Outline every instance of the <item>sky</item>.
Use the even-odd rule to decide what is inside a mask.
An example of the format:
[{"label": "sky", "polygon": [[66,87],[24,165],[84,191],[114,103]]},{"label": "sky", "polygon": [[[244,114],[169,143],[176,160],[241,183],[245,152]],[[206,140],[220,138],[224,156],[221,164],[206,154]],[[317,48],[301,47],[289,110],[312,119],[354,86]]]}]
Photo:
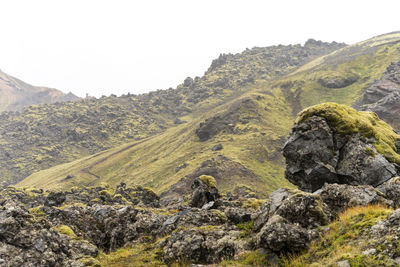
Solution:
[{"label": "sky", "polygon": [[98,97],[113,94],[120,95],[128,92],[136,94],[162,89],[174,88],[187,77],[202,76],[215,58],[222,53],[238,53],[248,48],[284,44],[303,44],[309,38],[325,41],[334,41],[352,44],[377,35],[400,30],[398,13],[400,9],[400,0],[363,1],[349,0],[324,1],[318,0],[245,0],[241,1],[229,0],[156,0],[136,1],[111,0],[107,1],[97,0],[0,0],[0,69],[8,74],[34,85],[56,88],[64,92],[71,92],[81,97],[87,94]]}]

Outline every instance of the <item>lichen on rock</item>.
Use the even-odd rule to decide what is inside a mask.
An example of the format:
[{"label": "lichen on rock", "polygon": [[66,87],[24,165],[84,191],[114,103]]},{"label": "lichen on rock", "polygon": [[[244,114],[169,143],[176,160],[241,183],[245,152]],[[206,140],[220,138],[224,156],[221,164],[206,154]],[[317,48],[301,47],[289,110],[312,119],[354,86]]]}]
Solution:
[{"label": "lichen on rock", "polygon": [[306,109],[299,114],[290,136],[285,145],[283,151],[287,163],[286,178],[303,190],[312,192],[319,189],[326,183],[353,184],[353,185],[362,184],[377,186],[397,175],[400,156],[397,152],[397,148],[400,137],[389,125],[379,119],[376,114],[369,112],[358,112],[350,107],[334,103],[324,103]]}]

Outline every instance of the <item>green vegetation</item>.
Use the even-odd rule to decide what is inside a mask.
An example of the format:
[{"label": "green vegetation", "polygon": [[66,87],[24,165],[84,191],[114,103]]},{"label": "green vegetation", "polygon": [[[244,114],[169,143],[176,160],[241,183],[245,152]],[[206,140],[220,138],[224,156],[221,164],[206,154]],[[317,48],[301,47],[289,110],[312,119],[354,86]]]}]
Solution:
[{"label": "green vegetation", "polygon": [[253,221],[249,221],[249,222],[240,223],[236,225],[238,228],[242,230],[241,237],[244,238],[250,236],[250,235],[252,232],[254,227],[253,225]]},{"label": "green vegetation", "polygon": [[400,164],[400,155],[396,153],[397,151],[397,143],[400,138],[400,135],[396,134],[390,125],[379,119],[377,115],[371,112],[358,112],[354,109],[350,107],[333,103],[326,103],[322,104],[316,105],[306,109],[300,113],[296,121],[297,124],[301,123],[313,116],[319,116],[325,118],[329,125],[333,126],[339,134],[348,135],[359,133],[368,138],[374,137],[375,141],[374,145],[377,151],[384,156],[391,162]]},{"label": "green vegetation", "polygon": [[264,254],[263,255],[260,251],[256,250],[257,251],[249,251],[245,252],[241,255],[239,259],[235,260],[227,260],[223,261],[219,264],[217,265],[222,266],[232,266],[239,267],[256,266],[260,266],[258,267],[265,266],[273,266],[273,264],[268,260],[268,256]]},{"label": "green vegetation", "polygon": [[217,186],[217,184],[215,178],[211,176],[207,175],[202,175],[198,178],[200,178],[200,180],[210,188],[216,188]]},{"label": "green vegetation", "polygon": [[[236,98],[251,90],[265,88],[268,82],[292,71],[316,57],[333,51],[343,45],[322,43],[310,46],[278,46],[248,49],[240,54],[222,55],[214,61],[203,77],[188,78],[175,89],[161,90],[140,95],[125,95],[118,97],[113,95],[96,99],[89,98],[78,102],[58,103],[47,105],[35,105],[18,112],[5,112],[0,114],[0,132],[5,133],[0,136],[0,161],[3,167],[0,168],[0,177],[10,183],[18,182],[33,173],[103,151],[126,143],[145,139],[165,131],[167,129],[198,117],[212,109]],[[98,178],[89,171],[85,174]],[[64,178],[68,180],[72,175],[67,174]]]},{"label": "green vegetation", "polygon": [[155,244],[138,244],[133,247],[122,248],[108,254],[100,253],[97,258],[102,266],[115,267],[125,267],[132,266],[130,267],[141,266],[166,266],[161,260],[162,253],[162,249],[155,246]]},{"label": "green vegetation", "polygon": [[291,256],[282,260],[282,266],[334,266],[339,261],[348,260],[352,266],[392,266],[387,264],[386,257],[377,257],[373,255],[363,255],[362,253],[366,246],[372,246],[368,235],[366,232],[370,227],[374,225],[379,221],[386,219],[392,209],[378,205],[370,206],[359,206],[348,209],[340,215],[338,220],[327,227],[329,229],[319,241],[312,244],[310,248],[305,254],[297,256]]},{"label": "green vegetation", "polygon": [[[386,43],[381,40],[378,47],[371,46],[378,42],[351,46],[321,59],[318,64],[312,64],[290,75],[277,79],[272,85],[260,76],[239,88],[237,83],[231,86],[236,90],[230,91],[220,83],[224,90],[209,95],[195,104],[187,100],[185,94],[193,94],[197,91],[188,89],[200,85],[204,86],[217,76],[236,77],[244,77],[232,69],[234,60],[237,67],[242,65],[240,56],[232,57],[230,63],[213,63],[213,67],[201,78],[187,81],[174,90],[156,92],[142,97],[148,100],[158,97],[158,103],[164,103],[163,96],[173,98],[176,92],[181,92],[181,103],[190,103],[190,112],[180,114],[179,119],[188,122],[168,129],[161,134],[145,139],[128,143],[84,158],[35,173],[24,180],[18,185],[51,188],[69,188],[75,185],[96,185],[104,181],[114,186],[122,181],[130,185],[136,184],[151,187],[158,193],[163,192],[183,177],[193,174],[202,166],[211,166],[218,169],[218,186],[221,192],[233,191],[238,184],[244,184],[262,197],[280,187],[294,187],[284,179],[284,160],[280,151],[295,119],[296,113],[309,105],[328,100],[346,104],[353,104],[362,90],[371,79],[379,77],[392,60],[400,58],[399,43]],[[195,132],[201,123],[214,118],[223,118],[219,121],[229,120],[230,124],[223,128],[211,139],[201,142]],[[339,77],[347,77],[347,73],[355,73],[359,80],[343,88],[326,88],[317,81],[322,79],[328,80]],[[378,152],[385,151],[385,156],[389,158],[397,157],[393,152],[392,140],[385,138],[375,144]],[[223,150],[211,151],[216,144],[223,144]],[[125,96],[126,100],[138,98],[135,96]],[[167,109],[156,114],[168,114]],[[371,57],[371,61],[364,61],[365,56]],[[112,98],[114,102],[123,101],[118,98]],[[242,71],[249,71],[253,68],[249,66]],[[105,97],[103,101],[112,101]],[[312,100],[304,103],[304,99]],[[340,57],[333,59],[339,53]]]},{"label": "green vegetation", "polygon": [[77,235],[75,233],[69,226],[65,225],[61,225],[57,227],[56,226],[55,230],[62,234],[69,236],[70,238],[75,240],[79,239]]}]

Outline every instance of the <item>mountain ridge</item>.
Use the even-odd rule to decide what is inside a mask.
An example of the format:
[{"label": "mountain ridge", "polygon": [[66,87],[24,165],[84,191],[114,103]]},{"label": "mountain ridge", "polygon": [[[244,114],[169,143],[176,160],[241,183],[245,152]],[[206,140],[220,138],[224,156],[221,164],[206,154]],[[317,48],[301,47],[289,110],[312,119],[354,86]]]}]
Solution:
[{"label": "mountain ridge", "polygon": [[140,95],[129,94],[118,97],[112,95],[98,99],[86,99],[82,101],[61,103],[28,107],[19,113],[5,112],[0,114],[0,160],[2,164],[0,168],[0,177],[10,182],[15,183],[37,171],[80,158],[128,142],[142,139],[163,132],[168,128],[193,119],[216,107],[241,95],[252,89],[266,87],[271,80],[294,70],[306,62],[320,55],[344,46],[344,44],[316,42],[311,41],[305,46],[300,45],[278,46],[248,49],[239,54],[222,56],[226,63],[214,65],[213,69],[209,69],[203,77],[188,78],[175,89],[160,90]]},{"label": "mountain ridge", "polygon": [[80,100],[80,98],[71,93],[65,94],[59,90],[53,88],[33,86],[5,73],[0,70],[0,111],[19,111],[28,106],[32,105],[53,103],[57,102],[74,101]]},{"label": "mountain ridge", "polygon": [[[159,193],[164,192],[163,196],[167,200],[176,199],[179,194],[167,189],[171,186],[180,192],[187,192],[192,181],[196,176],[203,174],[215,176],[223,192],[235,190],[234,186],[245,186],[259,194],[264,195],[282,186],[290,186],[284,178],[283,160],[281,150],[293,122],[298,111],[314,103],[332,101],[352,105],[361,95],[367,86],[375,79],[379,79],[391,62],[400,60],[399,42],[393,43],[393,38],[400,39],[389,35],[390,42],[374,46],[357,44],[343,52],[340,60],[313,66],[310,71],[306,70],[289,74],[267,84],[260,81],[254,82],[252,90],[202,115],[177,128],[172,128],[164,133],[129,150],[130,155],[102,161],[102,156],[93,156],[65,166],[36,173],[21,182],[18,186],[45,186],[46,182],[49,188],[67,188],[73,185],[85,184],[90,181],[95,184],[104,181],[114,185],[122,180],[130,184],[139,184],[153,188]],[[239,109],[232,108],[239,99],[249,99]],[[110,150],[105,154],[116,153],[126,145]],[[103,163],[91,169],[89,162],[97,162]],[[202,141],[198,133],[203,133],[210,138]],[[90,177],[83,172],[87,169],[95,175]],[[60,181],[69,175],[75,178]],[[355,75],[358,79],[348,79],[351,75]],[[348,62],[342,58],[351,58]]]}]

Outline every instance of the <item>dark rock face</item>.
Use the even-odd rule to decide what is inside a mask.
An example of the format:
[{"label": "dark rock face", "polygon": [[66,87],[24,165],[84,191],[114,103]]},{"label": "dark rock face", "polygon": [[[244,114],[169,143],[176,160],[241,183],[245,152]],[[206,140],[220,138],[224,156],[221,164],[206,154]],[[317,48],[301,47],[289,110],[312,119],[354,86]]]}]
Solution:
[{"label": "dark rock face", "polygon": [[362,110],[374,111],[379,117],[391,125],[394,129],[399,130],[400,128],[400,120],[398,115],[400,110],[400,62],[392,62],[387,68],[380,80],[374,82],[366,88],[360,100],[355,104],[355,108]]},{"label": "dark rock face", "polygon": [[383,193],[385,198],[389,201],[393,202],[389,204],[396,208],[400,208],[400,181],[398,177],[395,177],[384,183],[376,189],[380,191],[379,192]]},{"label": "dark rock face", "polygon": [[190,203],[190,206],[200,208],[207,204],[211,202],[213,202],[211,206],[211,208],[214,204],[214,200],[215,202],[220,196],[218,192],[217,188],[206,185],[200,178],[196,178],[192,186],[193,191]]},{"label": "dark rock face", "polygon": [[391,125],[394,129],[399,130],[400,130],[400,116],[398,116],[398,115],[400,111],[400,88],[399,91],[396,91],[389,94],[382,98],[378,101],[370,105],[367,106],[369,107],[364,107],[364,109],[375,112],[379,117]]},{"label": "dark rock face", "polygon": [[290,136],[283,149],[283,155],[285,156],[287,165],[286,172],[286,178],[304,191],[312,192],[320,188],[326,183],[354,184],[352,185],[363,184],[377,186],[397,175],[395,165],[391,163],[384,157],[375,150],[373,137],[368,139],[356,134],[350,136],[344,136],[337,133],[335,127],[330,126],[323,117],[314,116],[304,122],[294,126]]}]

